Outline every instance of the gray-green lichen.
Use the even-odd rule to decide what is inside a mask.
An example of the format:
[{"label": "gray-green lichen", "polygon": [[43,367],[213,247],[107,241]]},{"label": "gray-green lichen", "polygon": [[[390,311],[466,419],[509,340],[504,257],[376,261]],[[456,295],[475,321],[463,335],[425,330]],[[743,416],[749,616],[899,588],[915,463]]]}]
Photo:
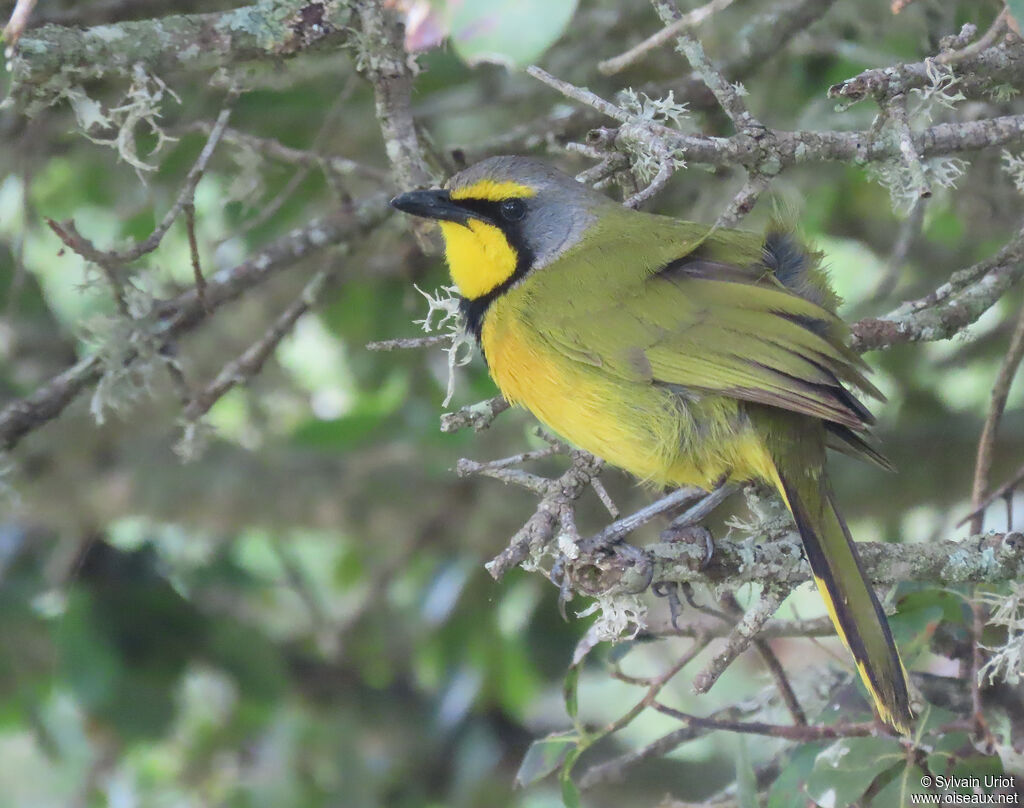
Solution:
[{"label": "gray-green lichen", "polygon": [[14,103],[31,113],[60,99],[68,87],[79,85],[86,80],[111,75],[131,76],[137,64],[152,74],[180,68],[211,71],[250,60],[280,59],[314,47],[343,42],[350,17],[349,0],[320,0],[312,3],[293,0],[263,0],[252,5],[221,13],[179,15],[99,26],[83,30],[49,24],[28,32],[21,38],[8,64],[12,77],[10,96]]}]

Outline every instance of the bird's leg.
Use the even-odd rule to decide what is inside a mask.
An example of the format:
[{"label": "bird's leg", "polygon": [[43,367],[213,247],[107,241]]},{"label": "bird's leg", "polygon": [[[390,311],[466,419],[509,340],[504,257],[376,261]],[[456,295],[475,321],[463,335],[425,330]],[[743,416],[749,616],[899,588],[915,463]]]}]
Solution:
[{"label": "bird's leg", "polygon": [[670,616],[671,624],[675,630],[680,630],[678,619],[682,611],[682,606],[678,594],[679,583],[675,581],[666,581],[655,581],[650,588],[653,594],[658,597],[663,597],[667,599],[670,611]]}]

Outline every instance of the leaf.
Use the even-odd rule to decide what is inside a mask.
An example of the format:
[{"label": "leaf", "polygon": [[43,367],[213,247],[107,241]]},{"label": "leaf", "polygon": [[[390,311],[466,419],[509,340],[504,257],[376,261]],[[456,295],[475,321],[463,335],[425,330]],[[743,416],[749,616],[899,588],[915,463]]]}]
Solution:
[{"label": "leaf", "polygon": [[807,792],[818,804],[832,808],[844,808],[854,803],[862,796],[877,776],[905,762],[905,754],[896,739],[882,738],[845,738],[837,741],[818,754],[807,784]]},{"label": "leaf", "polygon": [[569,776],[564,776],[561,782],[563,803],[566,808],[580,808],[581,802],[581,796],[578,788]]},{"label": "leaf", "polygon": [[922,779],[926,774],[917,766],[908,766],[888,783],[885,787],[878,792],[872,801],[872,805],[883,806],[901,806],[914,804],[909,800],[910,794],[924,794],[933,793],[922,785]]},{"label": "leaf", "polygon": [[795,805],[801,805],[806,802],[807,794],[805,785],[814,767],[817,756],[823,748],[822,743],[811,743],[796,747],[781,767],[781,773],[769,790],[766,808],[790,808]]},{"label": "leaf", "polygon": [[578,759],[590,743],[581,742],[567,754],[564,764],[559,775],[564,808],[580,808],[581,802],[581,796],[578,788],[571,778],[572,769]]},{"label": "leaf", "polygon": [[562,733],[556,733],[534,742],[529,747],[515,776],[515,784],[519,787],[524,787],[536,782],[550,774],[560,767],[569,751],[577,745],[580,737],[573,731]]},{"label": "leaf", "polygon": [[927,650],[933,634],[941,622],[963,622],[962,599],[952,593],[935,589],[926,589],[910,593],[899,601],[897,613],[890,618],[889,622],[893,636],[906,664],[910,664],[917,655]]},{"label": "leaf", "polygon": [[471,65],[489,62],[515,67],[523,67],[533,62],[563,34],[576,9],[577,0],[439,0],[440,9],[449,31],[453,48],[462,59]]}]

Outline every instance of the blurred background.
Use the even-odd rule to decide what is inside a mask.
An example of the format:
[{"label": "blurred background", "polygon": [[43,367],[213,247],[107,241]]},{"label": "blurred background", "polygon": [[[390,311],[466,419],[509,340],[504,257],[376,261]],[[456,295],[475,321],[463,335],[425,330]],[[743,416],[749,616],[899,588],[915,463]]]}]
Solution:
[{"label": "blurred background", "polygon": [[[184,429],[180,396],[156,359],[85,396],[2,458],[0,491],[0,806],[559,806],[563,798],[551,778],[514,790],[512,782],[533,739],[569,726],[560,691],[574,647],[589,625],[578,600],[561,619],[555,587],[519,569],[495,583],[483,567],[533,511],[535,497],[493,481],[455,477],[458,458],[493,459],[539,446],[529,415],[510,410],[485,432],[439,433],[448,368],[443,350],[370,352],[367,342],[417,334],[427,306],[420,293],[448,282],[441,258],[422,254],[402,218],[394,217],[344,248],[321,249],[222,310],[175,346],[185,378],[200,386],[262,335],[318,268],[340,268],[342,280],[292,330],[258,376],[217,400],[197,431]],[[211,124],[225,100],[224,76],[168,72],[143,83],[156,117],[135,127],[136,167],[88,116],[114,113],[134,88],[119,76],[92,79],[54,104],[0,110],[0,404],[29,394],[63,369],[125,336],[103,275],[62,245],[44,219],[73,220],[81,233],[103,248],[145,238],[169,208],[206,138],[196,123]],[[539,153],[575,174],[592,164],[562,145],[587,133],[572,105],[520,71],[477,60],[494,47],[610,98],[627,86],[659,95],[690,74],[684,59],[665,46],[625,73],[605,78],[594,67],[661,27],[647,0],[524,3],[497,31],[517,30],[517,46],[480,40],[467,2],[403,5],[419,64],[413,110],[440,154]],[[357,47],[349,46],[231,68],[246,90],[235,105],[226,136],[196,192],[195,222],[203,269],[211,276],[317,216],[392,187],[369,84],[355,70]],[[847,319],[882,315],[996,251],[1019,227],[1021,174],[999,149],[941,166],[956,178],[916,205],[859,165],[814,164],[786,171],[744,224],[757,230],[781,205],[825,254]],[[954,341],[903,346],[867,356],[889,401],[876,406],[880,441],[901,472],[896,476],[835,458],[836,487],[855,537],[909,542],[964,536],[977,438],[1022,295],[1017,288]],[[840,111],[825,90],[867,68],[919,61],[967,21],[985,30],[1002,7],[991,1],[918,0],[894,16],[887,0],[824,2],[806,25],[737,75],[753,113],[777,129],[868,129],[878,109],[870,100]],[[637,771],[626,783],[587,792],[588,806],[656,805],[665,793],[697,801],[734,781],[738,739],[714,732]],[[694,166],[678,173],[648,209],[712,223],[739,187],[743,175]],[[39,2],[32,24],[93,25],[232,7],[229,2]],[[131,265],[132,286],[142,300],[172,297],[193,283],[187,230],[177,222],[157,250]],[[718,64],[740,59],[759,18],[778,12],[779,0],[737,0],[701,25],[698,37]],[[707,697],[696,698],[684,673],[669,685],[663,698],[700,714],[760,695],[771,682],[756,660],[744,656]],[[616,718],[642,694],[593,662],[580,677],[580,716],[596,726]],[[835,639],[776,641],[776,650],[803,689],[848,664]],[[1024,381],[1012,386],[991,479],[1005,480],[1024,456]],[[1015,89],[996,87],[987,95],[920,111],[938,121],[1020,112]],[[665,716],[643,715],[594,759],[647,743],[676,726]],[[458,372],[453,409],[496,393],[478,357]],[[682,639],[633,647],[629,667],[637,674],[677,656]],[[653,495],[614,470],[602,478],[622,510],[639,507]],[[355,161],[347,173],[282,158],[269,144]],[[727,134],[725,117],[694,103],[683,129]],[[823,610],[806,586],[784,606],[784,616],[815,617]],[[581,503],[581,529],[597,530],[607,519],[593,495]],[[781,747],[768,740],[746,754],[763,763]],[[985,528],[1006,529],[1004,509],[993,508]],[[533,470],[556,475],[565,463],[553,458]],[[665,602],[651,602],[652,619],[666,620]]]}]

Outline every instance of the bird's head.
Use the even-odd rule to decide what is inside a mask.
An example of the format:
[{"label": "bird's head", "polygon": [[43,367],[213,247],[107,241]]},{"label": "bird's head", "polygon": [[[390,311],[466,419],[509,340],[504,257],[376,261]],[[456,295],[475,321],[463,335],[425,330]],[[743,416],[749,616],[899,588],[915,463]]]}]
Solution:
[{"label": "bird's head", "polygon": [[443,189],[409,191],[391,200],[392,206],[407,213],[439,221],[443,235],[447,260],[453,280],[462,296],[482,307],[531,273],[544,267],[579,242],[603,206],[617,207],[611,200],[543,162],[526,157],[504,156],[486,159],[453,176]]}]

